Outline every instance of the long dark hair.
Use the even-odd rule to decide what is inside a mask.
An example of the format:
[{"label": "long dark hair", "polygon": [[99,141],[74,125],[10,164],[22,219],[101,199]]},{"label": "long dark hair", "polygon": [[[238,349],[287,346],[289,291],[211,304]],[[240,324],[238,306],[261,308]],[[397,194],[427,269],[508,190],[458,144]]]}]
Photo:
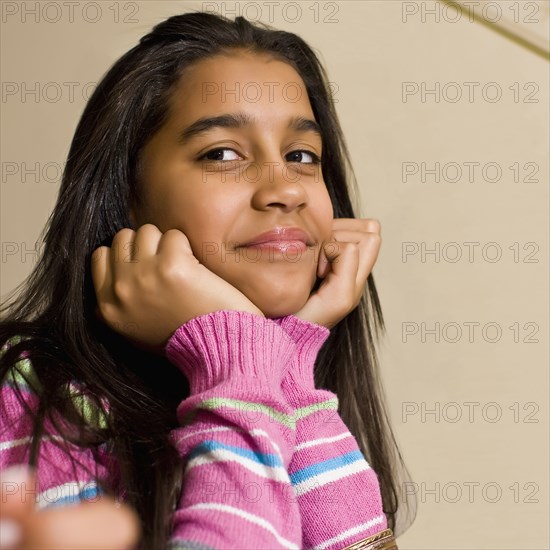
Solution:
[{"label": "long dark hair", "polygon": [[[79,429],[75,442],[94,453],[107,441],[118,463],[121,483],[111,491],[125,491],[125,500],[135,508],[142,521],[141,549],[157,550],[166,546],[182,480],[182,461],[169,438],[170,430],[177,426],[176,407],[190,392],[184,375],[164,357],[137,348],[98,320],[95,314],[96,299],[90,272],[90,255],[100,244],[108,244],[119,229],[132,226],[128,214],[133,201],[140,202],[139,169],[140,151],[165,122],[169,98],[186,66],[233,48],[268,53],[291,65],[304,80],[315,118],[321,127],[324,151],[322,169],[336,217],[355,217],[356,183],[345,142],[330,95],[327,76],[313,50],[298,36],[238,17],[233,21],[212,13],[193,12],[171,17],[157,25],[109,69],[88,101],[73,137],[56,204],[41,236],[41,255],[31,275],[12,292],[0,310],[7,313],[0,324],[0,347],[15,334],[24,338],[7,350],[0,362],[0,382],[25,350],[40,383],[41,405],[36,416],[29,461],[33,462],[38,454],[41,429],[45,417],[55,422],[54,410],[72,421]],[[385,328],[372,273],[360,304],[334,328],[318,356],[315,368],[316,385],[338,394],[340,406],[339,411],[380,480],[384,511],[397,536],[415,519],[411,517],[396,529],[401,480],[409,477],[393,435],[384,402],[384,391],[378,368],[375,345]],[[76,379],[85,386],[88,397],[98,408],[107,400],[110,410],[103,423],[91,423],[67,396],[68,383]]]}]

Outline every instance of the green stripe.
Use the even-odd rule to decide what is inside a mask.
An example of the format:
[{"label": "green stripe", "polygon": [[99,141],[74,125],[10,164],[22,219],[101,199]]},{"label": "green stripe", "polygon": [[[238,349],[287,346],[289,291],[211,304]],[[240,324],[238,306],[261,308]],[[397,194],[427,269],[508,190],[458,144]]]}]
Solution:
[{"label": "green stripe", "polygon": [[[13,364],[6,376],[6,381],[12,385],[16,385],[27,391],[32,391],[28,383],[41,390],[41,384],[40,384],[30,361],[28,358],[23,358]],[[4,345],[0,350],[0,357],[3,357],[7,350],[13,346],[19,343],[24,339],[30,339],[28,338],[22,338],[19,334],[8,339]]]},{"label": "green stripe", "polygon": [[42,391],[42,387],[34,370],[30,360],[26,358],[24,358],[15,363],[8,372],[5,380],[13,386],[17,386],[28,392],[33,392],[35,387],[38,391]]},{"label": "green stripe", "polygon": [[314,413],[321,410],[338,410],[339,401],[337,397],[333,397],[324,401],[305,406],[297,409],[290,415],[279,411],[266,405],[259,403],[235,399],[225,398],[210,398],[197,403],[194,410],[188,412],[184,417],[182,423],[185,426],[193,421],[198,409],[215,410],[223,407],[227,407],[235,409],[241,409],[243,413],[253,413],[260,412],[277,421],[291,429],[295,429],[297,420],[301,420]]},{"label": "green stripe", "polygon": [[308,416],[320,410],[338,410],[338,397],[334,397],[321,402],[299,408],[295,410],[295,416],[296,420],[302,420]]},{"label": "green stripe", "polygon": [[[16,387],[29,393],[35,393],[35,389],[40,393],[42,388],[32,364],[28,358],[23,358],[12,365],[6,376],[5,382],[12,388]],[[107,427],[107,414],[102,409],[97,407],[92,400],[71,383],[68,388],[68,393],[76,408],[88,424],[94,427],[103,429]],[[3,356],[8,348],[20,342],[22,338],[19,334],[7,340],[6,344],[0,349],[0,357]]]},{"label": "green stripe", "polygon": [[[295,429],[295,414],[286,414],[266,405],[259,403],[235,399],[225,398],[215,398],[217,397],[204,400],[196,404],[194,408],[199,409],[215,410],[224,407],[236,408],[243,407],[242,413],[253,413],[260,412],[277,421],[286,427],[291,429]],[[188,424],[194,417],[197,411],[193,410],[186,414],[183,420],[184,425]],[[244,409],[246,405],[249,409]]]},{"label": "green stripe", "polygon": [[71,390],[72,400],[75,406],[87,423],[97,429],[106,429],[108,425],[107,420],[107,414],[102,409],[97,407],[89,397],[81,394],[74,394]]}]

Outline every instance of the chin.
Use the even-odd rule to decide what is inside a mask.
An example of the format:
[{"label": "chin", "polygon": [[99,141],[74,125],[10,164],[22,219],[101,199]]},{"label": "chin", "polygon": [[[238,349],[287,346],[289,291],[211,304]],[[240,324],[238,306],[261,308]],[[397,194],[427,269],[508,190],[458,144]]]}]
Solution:
[{"label": "chin", "polygon": [[268,318],[276,318],[294,314],[304,306],[308,298],[307,296],[293,299],[291,298],[277,300],[270,297],[269,301],[264,301],[260,303],[255,302],[257,306],[264,314]]},{"label": "chin", "polygon": [[281,278],[275,283],[271,280],[265,280],[258,284],[244,288],[239,288],[243,294],[259,308],[267,318],[273,318],[282,317],[296,313],[306,304],[312,292],[317,286],[317,280],[313,283],[300,281],[296,278],[292,281],[287,278],[283,281]]}]

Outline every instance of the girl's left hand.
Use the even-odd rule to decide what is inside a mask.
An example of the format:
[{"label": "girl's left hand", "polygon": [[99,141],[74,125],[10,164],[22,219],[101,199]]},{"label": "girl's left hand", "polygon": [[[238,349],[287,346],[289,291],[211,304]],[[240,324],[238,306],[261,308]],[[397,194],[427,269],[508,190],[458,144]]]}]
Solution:
[{"label": "girl's left hand", "polygon": [[381,230],[379,221],[375,219],[337,218],[333,220],[332,239],[322,244],[317,271],[317,276],[324,279],[317,291],[313,292],[306,303],[294,316],[326,327],[330,329],[357,307],[364,291],[367,279],[376,261],[381,243]]},{"label": "girl's left hand", "polygon": [[141,535],[141,525],[137,514],[129,505],[117,503],[110,497],[102,496],[94,501],[77,503],[66,506],[53,506],[38,510],[36,504],[37,479],[35,470],[22,466],[13,466],[0,471],[0,548],[7,550],[37,550],[46,548],[50,550],[121,550],[135,547]]}]

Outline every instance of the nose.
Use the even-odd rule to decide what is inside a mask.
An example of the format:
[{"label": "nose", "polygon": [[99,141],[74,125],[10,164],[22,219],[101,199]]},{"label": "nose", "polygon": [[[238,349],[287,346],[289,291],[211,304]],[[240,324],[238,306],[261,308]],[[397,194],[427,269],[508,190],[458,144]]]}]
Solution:
[{"label": "nose", "polygon": [[250,173],[255,171],[257,175],[253,177],[255,181],[252,199],[252,207],[258,210],[265,210],[279,208],[285,212],[290,212],[298,208],[302,208],[307,205],[308,199],[307,193],[301,181],[302,177],[300,170],[292,169],[282,161],[270,162],[265,161],[256,163],[254,169],[250,168]]}]

